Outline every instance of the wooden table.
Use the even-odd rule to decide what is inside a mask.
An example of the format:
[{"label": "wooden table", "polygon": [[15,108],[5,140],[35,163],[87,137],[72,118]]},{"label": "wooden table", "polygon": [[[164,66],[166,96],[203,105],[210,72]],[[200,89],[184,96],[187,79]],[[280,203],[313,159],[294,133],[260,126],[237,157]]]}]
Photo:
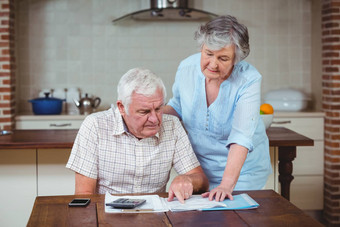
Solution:
[{"label": "wooden table", "polygon": [[[198,211],[176,212],[147,213],[139,214],[121,214],[105,213],[104,204],[105,195],[77,196],[55,196],[37,197],[27,226],[37,227],[42,226],[134,226],[191,226],[234,226],[294,226],[305,227],[322,226],[319,222],[307,215],[301,210],[272,190],[260,190],[256,191],[243,191],[250,195],[260,205],[257,209],[232,211]],[[91,203],[86,207],[68,207],[68,203],[75,197],[91,197]],[[167,193],[161,193],[160,196],[167,197]],[[238,195],[242,191],[233,193]]]},{"label": "wooden table", "polygon": [[[280,127],[270,127],[267,131],[270,146],[278,147],[279,163],[279,180],[281,184],[281,195],[289,200],[290,196],[290,184],[294,177],[292,176],[293,164],[292,162],[296,156],[296,146],[313,146],[315,142],[311,139],[286,128]],[[44,148],[72,148],[74,140],[77,134],[78,130],[17,130],[11,135],[0,136],[0,149],[5,148],[33,148],[37,149]]]}]

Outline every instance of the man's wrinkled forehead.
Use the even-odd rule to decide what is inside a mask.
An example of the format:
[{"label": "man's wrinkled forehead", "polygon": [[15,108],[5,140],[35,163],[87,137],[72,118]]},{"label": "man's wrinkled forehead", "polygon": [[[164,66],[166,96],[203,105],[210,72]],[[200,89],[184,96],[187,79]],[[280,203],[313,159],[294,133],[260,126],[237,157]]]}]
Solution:
[{"label": "man's wrinkled forehead", "polygon": [[139,94],[135,92],[134,91],[131,97],[132,102],[134,106],[138,106],[140,108],[147,108],[145,109],[152,108],[159,108],[159,107],[164,105],[164,98],[162,92],[159,90],[157,90],[154,94],[150,96],[142,94]]}]

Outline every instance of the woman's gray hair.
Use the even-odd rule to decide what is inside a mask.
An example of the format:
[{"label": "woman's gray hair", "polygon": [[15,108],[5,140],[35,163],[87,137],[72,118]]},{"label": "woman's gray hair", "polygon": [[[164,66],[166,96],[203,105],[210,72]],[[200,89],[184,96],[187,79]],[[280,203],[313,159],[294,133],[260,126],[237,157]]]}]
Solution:
[{"label": "woman's gray hair", "polygon": [[204,43],[210,50],[219,50],[229,45],[234,44],[236,49],[235,52],[235,64],[241,61],[247,57],[250,51],[249,42],[249,37],[247,27],[244,25],[239,23],[235,17],[228,15],[222,16],[212,20],[204,25],[200,26],[198,30],[195,33],[195,38],[202,49]]},{"label": "woman's gray hair", "polygon": [[126,113],[129,114],[129,106],[131,102],[131,96],[133,92],[146,96],[150,96],[154,95],[157,89],[161,89],[163,94],[163,98],[164,104],[166,99],[166,89],[161,79],[154,74],[154,73],[147,69],[138,68],[134,68],[125,73],[120,80],[117,87],[118,99],[121,101],[125,108]]}]

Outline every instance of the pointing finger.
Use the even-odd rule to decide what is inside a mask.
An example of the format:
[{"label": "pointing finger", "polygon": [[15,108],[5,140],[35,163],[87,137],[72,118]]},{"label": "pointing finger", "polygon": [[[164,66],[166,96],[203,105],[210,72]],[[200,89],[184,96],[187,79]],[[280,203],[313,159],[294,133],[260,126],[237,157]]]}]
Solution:
[{"label": "pointing finger", "polygon": [[178,192],[176,193],[175,194],[175,195],[179,201],[179,202],[184,204],[184,199],[183,195],[179,192]]}]

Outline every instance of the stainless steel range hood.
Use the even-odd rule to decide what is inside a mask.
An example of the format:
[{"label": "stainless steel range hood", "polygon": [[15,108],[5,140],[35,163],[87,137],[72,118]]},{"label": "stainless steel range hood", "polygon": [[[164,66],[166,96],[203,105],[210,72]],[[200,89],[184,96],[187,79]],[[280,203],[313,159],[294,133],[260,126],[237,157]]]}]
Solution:
[{"label": "stainless steel range hood", "polygon": [[150,0],[150,9],[146,9],[134,12],[123,16],[113,20],[113,23],[116,23],[125,19],[144,20],[156,21],[158,20],[162,21],[169,20],[185,21],[198,20],[209,20],[214,18],[218,16],[216,14],[197,9],[191,8],[188,7],[188,0]]}]

